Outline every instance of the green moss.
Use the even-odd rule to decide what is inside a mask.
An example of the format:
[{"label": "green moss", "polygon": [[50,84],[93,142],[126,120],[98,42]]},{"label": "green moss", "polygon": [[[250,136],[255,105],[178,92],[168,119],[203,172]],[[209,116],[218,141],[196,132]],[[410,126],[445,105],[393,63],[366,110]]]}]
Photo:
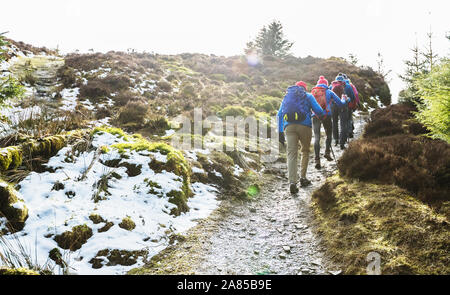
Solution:
[{"label": "green moss", "polygon": [[81,248],[92,235],[92,229],[85,225],[80,225],[72,228],[72,231],[67,231],[59,235],[55,236],[54,240],[57,242],[58,246],[64,249],[68,249],[72,251],[75,251]]},{"label": "green moss", "polygon": [[90,214],[89,218],[94,224],[98,224],[101,223],[106,222],[100,215],[96,214]]},{"label": "green moss", "polygon": [[220,117],[224,118],[228,116],[237,117],[237,116],[246,117],[248,112],[246,108],[239,106],[231,105],[233,106],[228,106],[219,111],[218,114]]},{"label": "green moss", "polygon": [[110,133],[110,134],[118,136],[122,138],[126,141],[130,140],[129,139],[129,136],[121,129],[120,128],[108,127],[95,127],[91,133],[91,136],[96,135],[94,134]]},{"label": "green moss", "polygon": [[49,253],[49,258],[54,261],[55,261],[56,264],[62,267],[66,266],[65,265],[65,263],[62,257],[62,255],[59,249],[57,248],[53,248]]},{"label": "green moss", "polygon": [[124,218],[123,218],[121,223],[119,224],[119,228],[120,227],[126,230],[131,231],[136,227],[136,225],[134,221],[128,216]]},{"label": "green moss", "polygon": [[177,206],[177,207],[172,209],[170,213],[171,214],[177,216],[179,216],[181,213],[189,211],[189,208],[187,204],[187,198],[183,191],[171,190],[167,195],[169,198],[169,202]]},{"label": "green moss", "polygon": [[10,146],[12,147],[8,147],[0,149],[0,168],[3,172],[9,169],[15,169],[19,167],[22,163],[23,159],[23,154],[21,148],[17,146]]},{"label": "green moss", "polygon": [[[104,265],[109,266],[118,265],[130,266],[131,265],[136,264],[138,257],[146,256],[148,252],[144,250],[138,251],[131,251],[114,249],[112,250],[109,249],[99,250],[96,256],[89,261],[94,269],[98,269],[103,267]],[[104,259],[98,257],[105,257],[108,262],[104,264]]]},{"label": "green moss", "polygon": [[98,231],[99,233],[108,231],[113,225],[114,227],[114,223],[112,222],[107,221],[103,227],[98,229]]},{"label": "green moss", "polygon": [[382,263],[381,268],[382,274],[450,274],[448,243],[450,239],[450,227],[446,217],[437,213],[427,205],[411,196],[408,192],[393,185],[374,184],[347,180],[336,175],[328,179],[326,183],[313,194],[312,201],[318,231],[327,249],[328,256],[341,267],[345,274],[366,274],[367,263],[366,258],[369,252],[376,252],[380,254]]},{"label": "green moss", "polygon": [[39,275],[39,273],[35,271],[25,268],[4,268],[0,267],[0,275]]},{"label": "green moss", "polygon": [[[55,135],[51,136],[35,140],[36,139],[32,139],[27,141],[21,145],[20,150],[24,153],[27,158],[29,157],[33,158],[37,156],[44,157],[50,157],[54,155],[66,145],[69,137],[68,135]],[[20,154],[16,164],[16,166],[20,159]]]},{"label": "green moss", "polygon": [[109,146],[101,146],[101,152],[102,154],[106,154],[111,150],[107,147]]},{"label": "green moss", "polygon": [[171,172],[183,178],[183,185],[182,189],[186,199],[192,194],[189,187],[190,181],[190,176],[191,170],[189,165],[182,153],[171,146],[165,143],[159,142],[151,143],[143,139],[139,139],[134,142],[117,144],[113,145],[112,148],[118,149],[119,153],[123,154],[127,151],[133,150],[138,152],[141,151],[158,152],[162,154],[167,156],[167,162],[165,163],[160,162],[155,159],[151,160],[150,167],[157,172],[164,170]]},{"label": "green moss", "polygon": [[0,180],[0,215],[4,216],[8,221],[10,227],[15,231],[21,230],[24,226],[25,222],[28,217],[28,211],[27,207],[23,204],[20,206],[16,206],[16,204],[24,201],[18,198],[16,190],[9,184]]}]

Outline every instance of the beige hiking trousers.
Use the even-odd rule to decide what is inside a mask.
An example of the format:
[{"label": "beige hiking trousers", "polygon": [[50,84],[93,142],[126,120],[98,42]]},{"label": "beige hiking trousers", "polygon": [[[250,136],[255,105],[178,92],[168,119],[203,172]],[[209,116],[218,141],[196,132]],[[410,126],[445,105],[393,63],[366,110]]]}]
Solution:
[{"label": "beige hiking trousers", "polygon": [[296,184],[298,181],[298,167],[297,163],[298,153],[298,143],[300,140],[302,157],[301,162],[301,177],[306,178],[307,169],[309,160],[310,147],[312,135],[312,129],[313,128],[298,124],[291,124],[286,127],[285,132],[287,143],[287,160],[289,180],[290,184]]}]

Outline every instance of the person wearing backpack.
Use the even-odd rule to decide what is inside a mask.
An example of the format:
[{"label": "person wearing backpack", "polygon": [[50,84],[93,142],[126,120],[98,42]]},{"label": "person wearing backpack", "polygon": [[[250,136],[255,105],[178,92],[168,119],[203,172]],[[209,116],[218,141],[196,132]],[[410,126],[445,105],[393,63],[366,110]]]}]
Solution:
[{"label": "person wearing backpack", "polygon": [[316,169],[321,169],[320,158],[320,137],[321,125],[323,124],[325,130],[326,136],[326,145],[325,152],[324,156],[327,160],[332,161],[330,154],[332,139],[332,111],[331,106],[333,103],[339,107],[345,107],[349,101],[339,98],[334,92],[329,89],[328,81],[323,77],[325,76],[320,76],[318,81],[317,86],[312,89],[311,93],[315,98],[318,103],[325,112],[325,117],[322,119],[318,118],[314,113],[312,121],[315,141],[314,144]]},{"label": "person wearing backpack", "polygon": [[355,86],[351,83],[350,79],[348,79],[351,86],[353,90],[354,96],[355,94],[355,99],[354,101],[349,103],[348,106],[349,107],[350,125],[349,138],[353,138],[354,136],[353,131],[354,133],[353,111],[354,113],[357,109],[360,103],[359,96],[358,92]]},{"label": "person wearing backpack", "polygon": [[[349,123],[350,121],[350,114],[348,106],[340,108],[339,118],[340,120],[340,127],[341,127],[339,139],[340,148],[343,150],[345,149],[345,144],[347,141],[350,129]],[[355,95],[346,75],[344,74],[340,74],[334,79],[344,85],[344,91],[343,95],[349,98],[351,104],[355,99]]]},{"label": "person wearing backpack", "polygon": [[[321,118],[326,114],[317,102],[312,94],[307,93],[307,86],[305,82],[299,80],[296,85],[288,88],[285,96],[281,104],[278,114],[279,140],[283,145],[287,140],[287,154],[288,176],[290,184],[290,192],[295,195],[298,191],[298,167],[297,163],[298,153],[298,142],[300,141],[302,157],[301,160],[301,173],[300,184],[302,188],[312,183],[306,177],[308,165],[312,132],[311,111]],[[286,135],[286,140],[284,137],[284,131]]]},{"label": "person wearing backpack", "polygon": [[[338,146],[339,144],[340,135],[339,128],[339,124],[340,114],[343,107],[339,107],[336,103],[332,102],[331,108],[332,114],[331,118],[332,120],[332,129],[333,137],[335,141],[335,145]],[[340,98],[344,97],[345,91],[345,84],[343,80],[339,78],[340,79],[335,79],[332,83],[329,88],[333,92]],[[342,76],[342,73],[338,73],[340,74],[335,78]],[[342,130],[342,125],[341,128]]]}]

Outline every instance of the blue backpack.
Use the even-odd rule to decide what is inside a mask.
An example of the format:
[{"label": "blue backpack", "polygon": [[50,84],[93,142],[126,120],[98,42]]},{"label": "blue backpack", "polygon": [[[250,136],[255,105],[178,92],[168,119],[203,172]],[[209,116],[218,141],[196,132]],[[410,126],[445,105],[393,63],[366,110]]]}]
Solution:
[{"label": "blue backpack", "polygon": [[292,86],[288,88],[283,101],[283,106],[281,111],[282,113],[282,118],[289,123],[294,122],[303,122],[307,117],[308,113],[310,109],[308,103],[307,94],[303,87],[296,86]]}]

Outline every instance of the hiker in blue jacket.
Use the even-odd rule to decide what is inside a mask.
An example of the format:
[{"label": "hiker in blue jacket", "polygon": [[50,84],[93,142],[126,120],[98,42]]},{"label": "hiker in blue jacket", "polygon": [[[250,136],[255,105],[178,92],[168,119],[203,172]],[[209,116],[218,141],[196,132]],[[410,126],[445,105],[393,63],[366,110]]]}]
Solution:
[{"label": "hiker in blue jacket", "polygon": [[301,165],[301,173],[300,184],[302,188],[312,183],[306,177],[309,158],[311,140],[312,136],[312,129],[311,110],[320,118],[326,114],[312,95],[307,92],[307,86],[305,82],[301,81],[294,86],[289,87],[280,107],[278,114],[279,138],[280,143],[285,144],[284,132],[286,133],[287,149],[287,157],[288,173],[290,185],[290,191],[293,195],[298,192],[297,181],[298,183],[298,168],[297,164],[298,152],[298,142],[300,141],[302,154]]},{"label": "hiker in blue jacket", "polygon": [[[347,141],[350,130],[350,117],[349,119],[350,112],[347,105],[344,107],[340,108],[340,123],[341,129],[339,141],[341,150],[345,149],[345,144]],[[355,100],[355,95],[348,79],[346,75],[345,74],[341,74],[336,77],[336,81],[344,81],[345,83],[345,89],[344,87],[345,94],[350,100],[351,101]]]},{"label": "hiker in blue jacket", "polygon": [[[320,158],[320,135],[321,125],[323,124],[325,130],[326,136],[326,145],[325,152],[324,156],[327,160],[332,161],[330,154],[332,139],[332,110],[331,106],[333,103],[339,108],[345,107],[350,100],[342,99],[338,97],[335,93],[328,88],[328,81],[322,76],[320,76],[317,86],[313,89],[312,93],[318,102],[325,111],[326,115],[322,120],[313,113],[313,124],[314,136],[315,140],[314,144],[316,169],[321,169]],[[321,92],[320,89],[324,89]]]}]

